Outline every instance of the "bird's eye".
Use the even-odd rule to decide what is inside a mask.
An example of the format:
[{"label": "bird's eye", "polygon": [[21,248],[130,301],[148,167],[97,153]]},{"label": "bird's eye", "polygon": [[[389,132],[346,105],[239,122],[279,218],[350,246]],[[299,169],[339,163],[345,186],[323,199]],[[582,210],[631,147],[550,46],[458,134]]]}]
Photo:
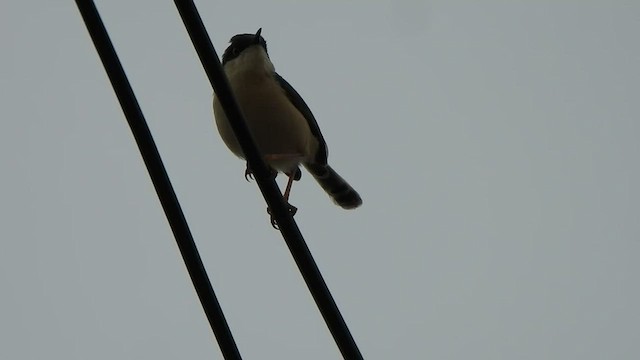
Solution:
[{"label": "bird's eye", "polygon": [[239,49],[237,47],[233,47],[235,48],[232,48],[231,52],[233,56],[235,56],[239,54]]}]

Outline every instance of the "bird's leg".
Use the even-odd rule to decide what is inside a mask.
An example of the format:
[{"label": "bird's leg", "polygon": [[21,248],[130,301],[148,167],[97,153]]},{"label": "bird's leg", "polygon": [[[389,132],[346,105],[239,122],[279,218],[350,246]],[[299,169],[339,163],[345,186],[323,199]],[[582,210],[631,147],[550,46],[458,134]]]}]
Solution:
[{"label": "bird's leg", "polygon": [[283,196],[284,200],[288,203],[288,201],[290,194],[292,186],[295,176],[295,172],[285,174],[288,176],[288,180]]},{"label": "bird's leg", "polygon": [[[282,162],[286,164],[289,163],[295,164],[300,162],[305,158],[301,153],[291,153],[289,154],[264,154],[264,161],[273,166],[273,163],[277,163]],[[290,205],[288,201],[293,181],[300,179],[301,172],[299,170],[297,167],[292,171],[285,174],[289,177],[283,197],[288,207],[288,209],[292,216],[297,212],[297,207]],[[270,216],[271,223],[274,228],[278,229],[277,223],[269,207],[267,211]],[[247,168],[245,172],[245,178],[251,177],[253,180],[252,172],[247,161]],[[274,178],[277,173],[271,166],[270,168],[274,173]]]},{"label": "bird's leg", "polygon": [[289,198],[293,182],[295,180],[295,176],[296,172],[295,171],[287,174],[288,178],[288,180],[283,197],[288,207],[288,209],[292,216],[294,216],[295,215],[297,211],[297,207],[294,206],[289,203]]},{"label": "bird's leg", "polygon": [[[297,213],[297,208],[289,203],[288,199],[289,199],[293,181],[295,180],[298,169],[293,171],[285,174],[288,176],[288,180],[283,197],[288,207],[288,210],[291,214],[293,216]],[[276,229],[278,229],[277,223],[272,213],[270,208],[268,208],[267,211],[269,213],[272,226]]]}]

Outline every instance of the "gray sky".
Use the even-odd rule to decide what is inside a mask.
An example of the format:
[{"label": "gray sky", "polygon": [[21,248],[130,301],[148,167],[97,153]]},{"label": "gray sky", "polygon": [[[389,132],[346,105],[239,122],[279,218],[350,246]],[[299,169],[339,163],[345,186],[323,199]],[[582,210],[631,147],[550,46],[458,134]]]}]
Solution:
[{"label": "gray sky", "polygon": [[[329,145],[330,163],[363,195],[364,207],[348,212],[334,206],[308,174],[293,188],[292,201],[299,209],[296,219],[357,342],[366,359],[637,359],[640,355],[640,262],[640,161],[640,67],[640,3],[631,1],[484,1],[391,2],[198,1],[197,5],[220,54],[233,34],[263,30],[276,69],[308,100]],[[128,127],[73,1],[5,1],[0,12],[0,92],[0,163],[2,167],[0,249],[0,359],[132,359],[221,358]],[[119,1],[96,2],[154,135],[242,355],[247,359],[332,359],[340,356],[278,232],[271,229],[257,185],[243,180],[244,164],[226,150],[213,125],[210,87],[172,1]]]}]

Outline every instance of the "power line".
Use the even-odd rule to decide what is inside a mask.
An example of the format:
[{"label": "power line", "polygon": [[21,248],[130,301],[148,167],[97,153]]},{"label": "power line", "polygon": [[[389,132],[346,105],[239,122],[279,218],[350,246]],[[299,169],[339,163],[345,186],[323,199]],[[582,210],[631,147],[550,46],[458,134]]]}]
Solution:
[{"label": "power line", "polygon": [[95,5],[92,0],[76,0],[76,3],[116,94],[135,139],[183,258],[184,262],[218,343],[225,359],[241,359],[240,355],[219,303],[214,292],[184,216],[142,112]]},{"label": "power line", "polygon": [[361,354],[329,290],[305,242],[303,237],[288,208],[273,177],[258,152],[232,93],[228,82],[219,59],[193,1],[187,0],[174,0],[176,6],[211,84],[222,106],[252,171],[259,187],[290,251],[340,351],[345,359],[363,359]]}]

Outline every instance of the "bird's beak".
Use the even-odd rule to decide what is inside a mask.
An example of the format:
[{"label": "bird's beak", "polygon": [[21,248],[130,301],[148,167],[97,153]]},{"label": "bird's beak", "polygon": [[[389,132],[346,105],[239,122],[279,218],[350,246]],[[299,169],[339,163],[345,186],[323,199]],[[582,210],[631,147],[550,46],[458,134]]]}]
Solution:
[{"label": "bird's beak", "polygon": [[260,42],[262,28],[259,28],[256,33],[254,37],[254,39],[255,43],[259,44]]}]

